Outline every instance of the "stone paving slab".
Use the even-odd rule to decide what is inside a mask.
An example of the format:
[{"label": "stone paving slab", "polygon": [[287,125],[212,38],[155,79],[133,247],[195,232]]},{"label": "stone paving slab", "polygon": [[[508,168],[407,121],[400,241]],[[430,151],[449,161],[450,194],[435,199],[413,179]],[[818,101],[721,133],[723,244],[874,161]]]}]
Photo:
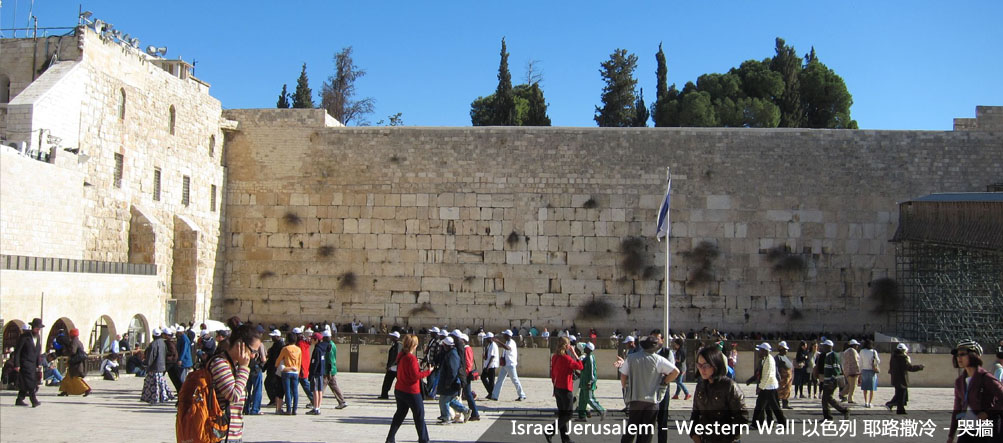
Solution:
[{"label": "stone paving slab", "polygon": [[[150,406],[139,401],[142,378],[126,376],[115,382],[87,377],[94,391],[89,397],[57,397],[58,391],[56,387],[41,387],[40,408],[13,407],[16,391],[0,391],[0,442],[122,442],[129,441],[174,442],[174,405]],[[395,402],[376,399],[384,375],[367,373],[340,373],[338,378],[350,407],[339,411],[331,393],[327,391],[321,416],[302,415],[307,410],[301,407],[298,416],[277,416],[271,408],[263,408],[264,415],[247,417],[245,424],[245,442],[327,442],[331,441],[384,442],[395,407]],[[430,436],[433,441],[456,442],[476,441],[507,410],[517,413],[532,413],[534,409],[554,408],[550,379],[521,378],[529,401],[515,402],[515,390],[508,381],[502,389],[501,400],[479,402],[482,421],[440,427],[434,424],[438,411],[437,401],[425,401],[425,410]],[[950,415],[952,390],[947,388],[915,388],[910,390],[910,410],[936,410],[933,415],[942,429]],[[599,384],[598,399],[605,408],[618,409],[623,408],[618,382],[605,380]],[[819,400],[792,400],[794,417],[820,418]],[[669,421],[689,419],[692,401],[671,401]],[[897,417],[882,408],[855,408],[852,417],[887,418]],[[417,441],[413,424],[409,418],[398,432],[397,442]],[[755,401],[754,386],[743,386],[750,417]],[[877,391],[876,402],[884,403],[892,396],[892,389],[883,386]],[[512,437],[504,441],[545,441],[541,438]],[[690,441],[671,431],[670,441]],[[475,381],[479,399],[484,397],[484,387]],[[621,417],[611,417],[606,422],[619,423]],[[301,391],[301,405],[307,401]],[[692,391],[694,383],[687,383]],[[935,441],[945,441],[938,436]]]}]

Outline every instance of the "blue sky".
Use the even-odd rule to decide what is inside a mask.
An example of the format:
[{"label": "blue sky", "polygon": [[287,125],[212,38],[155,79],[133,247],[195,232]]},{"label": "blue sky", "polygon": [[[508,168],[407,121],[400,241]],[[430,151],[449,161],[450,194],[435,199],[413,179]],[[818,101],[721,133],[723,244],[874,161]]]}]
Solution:
[{"label": "blue sky", "polygon": [[[951,129],[954,117],[974,117],[975,105],[1003,105],[1003,60],[1001,56],[1003,1],[871,1],[833,2],[751,1],[678,2],[666,1],[621,2],[517,1],[498,2],[188,1],[85,1],[82,8],[148,44],[169,46],[168,57],[196,61],[196,76],[212,84],[211,92],[227,108],[273,107],[283,82],[293,89],[302,63],[306,62],[315,94],[333,70],[332,56],[343,47],[353,45],[355,63],[369,73],[357,83],[358,94],[376,99],[376,112],[368,118],[372,123],[401,111],[405,124],[423,126],[470,126],[469,105],[476,97],[494,92],[501,37],[506,37],[514,83],[523,82],[526,62],[537,59],[544,75],[543,86],[554,126],[595,126],[593,117],[603,84],[597,69],[615,48],[625,48],[640,57],[636,76],[649,104],[654,98],[656,48],[661,41],[667,54],[670,83],[681,86],[705,72],[724,72],[745,60],[772,57],[775,37],[782,37],[804,55],[813,45],[822,61],[843,77],[854,99],[851,116],[865,129]],[[34,11],[40,26],[74,26],[79,2],[35,0]],[[1,27],[25,26],[31,0],[2,0]]]}]

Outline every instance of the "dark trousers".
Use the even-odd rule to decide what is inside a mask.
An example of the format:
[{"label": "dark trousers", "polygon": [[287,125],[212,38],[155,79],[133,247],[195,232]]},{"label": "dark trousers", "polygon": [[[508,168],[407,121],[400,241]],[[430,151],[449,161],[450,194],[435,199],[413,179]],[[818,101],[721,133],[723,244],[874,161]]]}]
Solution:
[{"label": "dark trousers", "polygon": [[23,402],[24,398],[28,397],[33,405],[39,403],[36,396],[38,388],[37,375],[37,367],[21,367],[19,372],[12,373],[17,380],[18,392],[16,400],[18,403]]},{"label": "dark trousers", "polygon": [[777,390],[760,390],[755,405],[753,417],[753,421],[758,422],[763,420],[765,414],[766,421],[771,421],[775,419],[781,422],[785,422],[785,418],[779,404]]},{"label": "dark trousers", "polygon": [[389,398],[389,392],[396,377],[396,371],[387,370],[384,378],[380,395],[380,398]]},{"label": "dark trousers", "polygon": [[669,395],[665,395],[662,401],[659,403],[658,408],[657,423],[658,443],[667,443],[668,425],[668,412],[670,399]]},{"label": "dark trousers", "polygon": [[[628,404],[629,409],[628,416],[628,426],[632,424],[639,426],[644,425],[657,425],[658,405],[653,403],[638,401],[633,401]],[[650,443],[654,435],[643,432],[638,434],[625,433],[621,439],[621,443],[631,443],[635,441],[635,436],[638,443]]]},{"label": "dark trousers", "polygon": [[396,411],[393,417],[390,429],[385,442],[394,442],[396,434],[403,422],[409,409],[411,411],[418,437],[418,443],[429,443],[429,438],[424,417],[424,411],[423,400],[421,394],[409,394],[395,389],[394,394],[397,407]]},{"label": "dark trousers", "polygon": [[896,407],[896,412],[899,414],[905,414],[906,412],[905,407],[908,401],[908,393],[907,386],[894,386],[894,395],[892,399],[888,402],[886,404],[887,407]]},{"label": "dark trousers", "polygon": [[823,414],[824,418],[830,420],[833,418],[830,412],[830,406],[831,406],[841,413],[846,413],[847,409],[842,406],[833,398],[833,394],[837,389],[836,381],[827,381],[822,383],[822,400]]},{"label": "dark trousers", "polygon": [[496,368],[485,368],[482,372],[480,377],[483,384],[487,392],[487,396],[490,397],[494,390],[496,378]]},{"label": "dark trousers", "polygon": [[[574,395],[572,391],[558,388],[554,388],[554,396],[556,400],[558,416],[558,423],[560,430],[561,442],[570,442],[569,429],[570,421],[572,417],[574,409]],[[554,432],[548,435],[554,435]]]}]

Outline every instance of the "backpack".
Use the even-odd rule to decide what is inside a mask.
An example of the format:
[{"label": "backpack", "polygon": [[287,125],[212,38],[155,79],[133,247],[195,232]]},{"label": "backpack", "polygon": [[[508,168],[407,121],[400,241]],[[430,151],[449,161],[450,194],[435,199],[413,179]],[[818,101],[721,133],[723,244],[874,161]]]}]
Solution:
[{"label": "backpack", "polygon": [[220,406],[212,381],[212,376],[208,365],[188,375],[179,392],[178,396],[176,422],[176,442],[181,443],[214,443],[226,439],[229,426],[229,411],[224,407]]}]

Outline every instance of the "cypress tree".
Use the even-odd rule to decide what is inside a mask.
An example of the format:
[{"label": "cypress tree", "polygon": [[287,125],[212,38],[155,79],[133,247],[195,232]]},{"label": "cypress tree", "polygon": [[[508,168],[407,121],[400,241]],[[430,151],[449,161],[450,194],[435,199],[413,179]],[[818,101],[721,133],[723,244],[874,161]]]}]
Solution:
[{"label": "cypress tree", "polygon": [[309,82],[306,72],[306,65],[305,62],[302,66],[301,74],[297,80],[297,85],[293,97],[292,108],[314,108],[315,106],[312,97],[312,92],[309,86]]},{"label": "cypress tree", "polygon": [[283,84],[283,86],[279,96],[277,104],[277,108],[290,108],[289,95],[287,91],[287,84]]},{"label": "cypress tree", "polygon": [[528,109],[527,114],[522,123],[523,126],[551,126],[551,121],[547,114],[547,107],[543,93],[538,83],[533,83],[530,88],[528,100]]},{"label": "cypress tree", "polygon": [[656,127],[667,126],[666,117],[666,112],[663,112],[659,109],[665,107],[668,101],[667,67],[665,55],[660,42],[658,50],[655,56],[657,64],[656,73],[656,99],[652,107],[652,118]]},{"label": "cypress tree", "polygon": [[501,42],[500,61],[498,76],[498,85],[494,96],[492,125],[503,126],[513,126],[517,124],[516,119],[517,114],[510,74],[508,66],[508,54],[506,48],[505,38],[503,37]]},{"label": "cypress tree", "polygon": [[770,64],[770,69],[780,74],[784,83],[784,89],[776,104],[780,109],[780,118],[779,127],[801,127],[804,120],[805,114],[800,94],[800,83],[799,78],[802,68],[802,59],[798,56],[793,47],[786,45],[784,39],[777,37],[776,42],[776,53]]},{"label": "cypress tree", "polygon": [[641,88],[639,92],[638,99],[635,105],[635,115],[633,120],[630,126],[637,127],[646,127],[649,116],[649,112],[644,102],[643,95],[643,88]]},{"label": "cypress tree", "polygon": [[635,92],[637,81],[633,76],[637,61],[637,56],[629,53],[624,49],[617,49],[610,55],[610,59],[601,64],[600,73],[606,84],[603,89],[601,97],[603,107],[596,106],[594,119],[600,127],[630,127],[636,118],[636,112],[634,108],[636,99]]}]

